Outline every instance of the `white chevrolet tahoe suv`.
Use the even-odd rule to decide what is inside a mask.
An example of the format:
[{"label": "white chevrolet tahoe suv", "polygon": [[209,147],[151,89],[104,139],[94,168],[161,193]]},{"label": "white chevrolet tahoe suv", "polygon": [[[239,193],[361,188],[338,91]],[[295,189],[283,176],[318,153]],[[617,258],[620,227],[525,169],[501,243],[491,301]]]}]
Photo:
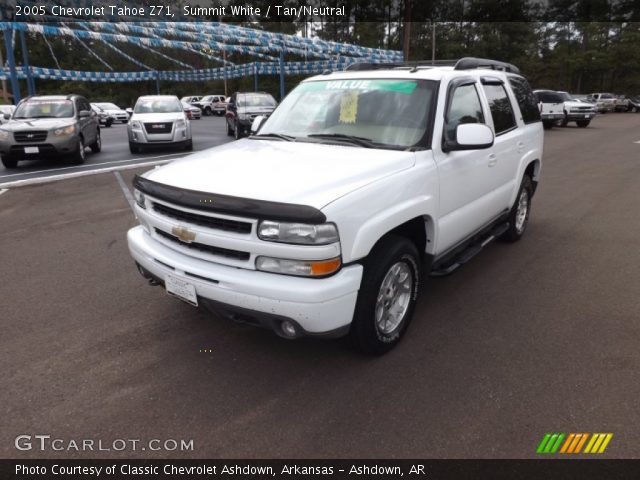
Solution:
[{"label": "white chevrolet tahoe suv", "polygon": [[344,72],[319,75],[301,82],[251,137],[197,153],[134,178],[135,212],[141,224],[128,232],[128,246],[140,272],[153,284],[163,284],[167,292],[195,305],[203,305],[233,320],[269,328],[282,337],[349,335],[358,349],[368,354],[381,354],[392,348],[407,330],[425,274],[445,275],[465,263],[493,239],[517,240],[524,234],[540,172],[543,147],[543,130],[537,105],[529,85],[514,66],[490,60],[466,58],[449,67],[356,65]]}]

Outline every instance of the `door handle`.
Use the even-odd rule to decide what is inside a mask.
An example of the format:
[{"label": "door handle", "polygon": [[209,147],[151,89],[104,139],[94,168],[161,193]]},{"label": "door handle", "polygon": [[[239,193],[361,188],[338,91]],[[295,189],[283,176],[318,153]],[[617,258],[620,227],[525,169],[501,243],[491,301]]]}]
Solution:
[{"label": "door handle", "polygon": [[493,153],[488,156],[489,162],[488,161],[488,166],[491,167],[495,166],[497,163],[497,158],[496,154],[493,154]]}]

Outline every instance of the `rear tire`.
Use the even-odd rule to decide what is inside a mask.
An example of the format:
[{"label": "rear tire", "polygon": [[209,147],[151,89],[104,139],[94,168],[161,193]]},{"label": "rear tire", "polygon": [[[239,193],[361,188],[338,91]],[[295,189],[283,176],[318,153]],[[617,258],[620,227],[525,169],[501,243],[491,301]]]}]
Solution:
[{"label": "rear tire", "polygon": [[507,231],[502,235],[501,240],[509,242],[514,242],[520,240],[525,233],[528,223],[531,207],[531,201],[533,194],[533,184],[531,178],[526,174],[522,180],[519,191],[508,217],[509,227]]},{"label": "rear tire", "polygon": [[578,120],[576,123],[579,128],[585,128],[590,124],[590,120]]},{"label": "rear tire", "polygon": [[370,253],[365,261],[362,281],[349,334],[354,347],[360,352],[370,355],[381,355],[389,351],[399,342],[406,331],[413,315],[421,277],[421,262],[417,248],[409,239],[395,235],[387,235],[380,240]]},{"label": "rear tire", "polygon": [[17,167],[18,161],[16,158],[5,155],[4,154],[1,158],[2,163],[5,168],[9,169],[13,169]]},{"label": "rear tire", "polygon": [[99,153],[101,150],[101,137],[100,130],[98,130],[96,135],[96,139],[94,143],[90,147],[93,153]]}]

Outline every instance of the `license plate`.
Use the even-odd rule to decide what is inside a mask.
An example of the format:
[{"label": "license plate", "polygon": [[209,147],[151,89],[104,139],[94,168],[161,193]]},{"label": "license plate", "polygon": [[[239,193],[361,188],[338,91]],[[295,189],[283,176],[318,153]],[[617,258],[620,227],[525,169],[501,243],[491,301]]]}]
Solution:
[{"label": "license plate", "polygon": [[166,275],[165,280],[165,286],[167,293],[174,296],[194,306],[198,306],[198,302],[195,287],[194,285],[172,275]]},{"label": "license plate", "polygon": [[588,116],[590,115],[586,114],[585,113],[584,118],[588,118],[587,119],[590,117]]},{"label": "license plate", "polygon": [[37,147],[24,147],[24,150],[25,154],[38,154],[39,152],[39,148]]}]

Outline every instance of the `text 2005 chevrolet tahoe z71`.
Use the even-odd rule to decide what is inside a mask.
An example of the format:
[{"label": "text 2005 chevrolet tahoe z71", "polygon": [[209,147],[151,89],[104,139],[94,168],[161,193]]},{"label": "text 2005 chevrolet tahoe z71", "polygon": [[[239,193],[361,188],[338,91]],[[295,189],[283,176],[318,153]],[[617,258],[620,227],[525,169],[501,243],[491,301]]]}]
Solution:
[{"label": "text 2005 chevrolet tahoe z71", "polygon": [[452,67],[378,67],[358,65],[344,72],[321,75],[304,81],[288,95],[255,136],[194,154],[135,178],[136,214],[141,224],[128,232],[129,249],[141,273],[153,283],[163,283],[167,291],[195,305],[204,304],[235,320],[264,326],[284,337],[349,335],[361,351],[380,355],[394,346],[408,329],[423,276],[448,274],[496,237],[515,242],[524,234],[541,166],[543,131],[537,106],[528,83],[512,65],[488,60],[465,58]]}]

